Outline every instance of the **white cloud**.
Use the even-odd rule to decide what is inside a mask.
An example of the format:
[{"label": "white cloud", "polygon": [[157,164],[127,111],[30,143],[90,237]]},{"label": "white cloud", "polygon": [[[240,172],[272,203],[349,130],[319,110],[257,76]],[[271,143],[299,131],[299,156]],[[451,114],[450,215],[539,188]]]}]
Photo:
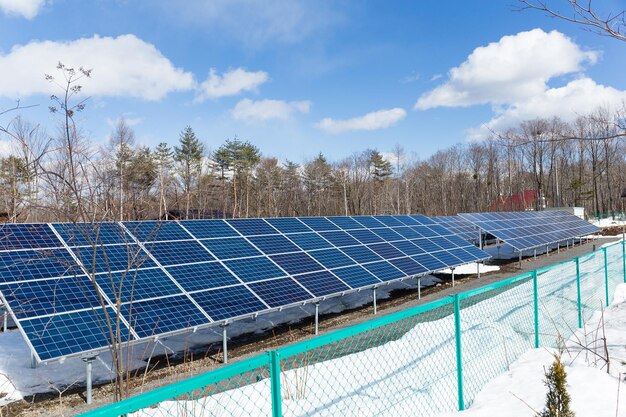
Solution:
[{"label": "white cloud", "polygon": [[154,45],[145,42],[131,34],[115,37],[101,37],[97,35],[91,38],[83,38],[69,42],[35,41],[22,46],[14,46],[7,55],[0,55],[0,96],[15,99],[36,94],[44,94],[59,93],[56,87],[44,79],[44,74],[62,76],[55,69],[59,61],[69,67],[77,68],[81,66],[93,70],[91,79],[84,79],[80,81],[85,94],[91,96],[113,96],[138,98],[146,100],[160,100],[170,92],[190,90],[196,85],[192,74],[174,66]]},{"label": "white cloud", "polygon": [[213,67],[211,68],[207,79],[199,86],[200,92],[195,101],[202,101],[208,98],[213,99],[228,96],[232,96],[237,95],[244,91],[256,91],[259,86],[269,80],[268,73],[261,71],[253,72],[249,72],[242,68],[238,68],[227,72],[220,76]]},{"label": "white cloud", "polygon": [[483,47],[476,48],[461,65],[450,70],[448,81],[420,97],[414,108],[422,110],[437,107],[454,107],[488,103],[495,104],[504,104],[526,99],[542,93],[547,89],[547,81],[555,77],[580,71],[585,63],[595,64],[600,53],[593,51],[584,51],[569,38],[557,31],[547,33],[540,29],[529,31],[503,37],[498,41]]},{"label": "white cloud", "polygon": [[109,127],[111,128],[115,128],[122,119],[123,119],[126,125],[130,127],[132,127],[138,125],[142,122],[143,122],[143,118],[139,117],[119,117],[115,119],[110,118],[106,118],[106,122]]},{"label": "white cloud", "polygon": [[278,100],[272,100],[268,99],[256,101],[248,99],[243,99],[237,103],[231,113],[234,120],[253,121],[263,121],[271,119],[286,119],[290,117],[295,113],[308,113],[311,105],[310,101],[295,101],[289,102]]},{"label": "white cloud", "polygon": [[18,15],[30,20],[35,17],[43,6],[46,0],[0,0],[0,10],[9,15]]},{"label": "white cloud", "polygon": [[327,132],[335,134],[353,130],[376,130],[386,128],[391,126],[403,119],[406,115],[406,111],[401,108],[395,108],[391,109],[385,109],[368,113],[362,116],[344,120],[337,120],[330,118],[325,118],[316,124],[317,127]]},{"label": "white cloud", "polygon": [[579,116],[588,114],[599,107],[604,107],[610,110],[618,110],[626,101],[626,91],[621,91],[611,87],[600,85],[591,79],[586,77],[570,81],[564,87],[551,88],[533,97],[496,110],[496,116],[479,128],[473,128],[468,131],[468,140],[478,140],[486,138],[493,131],[502,131],[514,126],[525,120],[539,118],[549,118],[557,116],[566,121],[571,121]]},{"label": "white cloud", "polygon": [[[421,96],[414,107],[421,110],[438,107],[459,107],[490,103],[494,116],[481,126],[468,129],[468,140],[484,139],[494,131],[502,131],[515,126],[527,119],[559,117],[568,122],[581,115],[587,114],[598,107],[616,108],[626,101],[626,92],[607,86],[601,85],[583,74],[585,64],[594,65],[601,54],[596,51],[585,51],[566,36],[556,31],[547,33],[539,29],[503,37],[497,42],[475,49],[461,65],[450,70],[448,80],[431,91]],[[568,75],[574,78],[562,85],[552,87],[549,81]]]}]

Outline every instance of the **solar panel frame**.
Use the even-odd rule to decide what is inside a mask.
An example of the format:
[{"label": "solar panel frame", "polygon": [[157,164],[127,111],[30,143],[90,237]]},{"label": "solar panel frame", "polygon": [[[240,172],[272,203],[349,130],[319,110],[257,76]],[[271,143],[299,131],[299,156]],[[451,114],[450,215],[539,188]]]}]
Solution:
[{"label": "solar panel frame", "polygon": [[500,212],[486,213],[462,213],[458,215],[484,232],[496,237],[520,252],[578,237],[599,232],[599,228],[566,211],[550,210],[548,211]]},{"label": "solar panel frame", "polygon": [[[241,242],[248,250],[238,253],[239,258],[221,253],[216,260],[205,262],[191,262],[179,265],[161,264],[151,252],[150,234],[137,236],[131,233],[131,245],[148,254],[149,266],[141,265],[138,270],[162,270],[175,286],[174,294],[162,294],[152,298],[147,294],[132,302],[145,302],[156,300],[189,298],[195,309],[204,314],[206,321],[197,322],[197,328],[215,325],[217,321],[227,321],[343,294],[409,277],[370,248],[376,244],[365,244],[357,238],[372,227],[385,230],[383,234],[394,241],[411,243],[409,237],[423,236],[411,228],[435,224],[422,216],[334,216],[308,221],[313,227],[306,224],[305,218],[255,219],[207,220],[191,220],[171,222],[181,227],[167,228],[178,231],[158,237],[155,241],[172,242],[183,241],[200,243],[210,255],[216,255],[212,249],[230,242]],[[227,294],[227,288],[236,288],[252,300],[252,304],[263,308],[256,311],[252,308],[230,309],[220,316],[203,309],[200,302],[200,293]],[[250,258],[250,254],[270,260],[283,276],[269,278],[261,277],[241,279],[241,268],[231,268],[232,261],[243,261]],[[216,267],[227,278],[222,282],[219,274],[213,279],[196,286],[183,279],[177,281],[175,268],[210,264]],[[271,257],[263,256],[259,251],[262,241],[269,241],[264,236],[279,236],[278,240],[292,242],[299,252],[280,253],[279,248]],[[343,259],[350,259],[357,263],[347,266],[337,266],[331,263],[317,262],[309,255],[316,250],[321,253],[336,253]],[[404,252],[383,241],[383,245],[393,250],[388,259],[410,259]],[[331,288],[315,287],[315,277],[322,277],[329,283],[336,284]],[[144,340],[148,333],[144,330],[132,333],[132,342]],[[63,248],[72,256],[79,249],[78,245],[70,247],[58,236]],[[105,299],[107,307],[115,311],[114,305],[104,289],[98,287]],[[306,256],[313,269],[298,264],[297,259]],[[186,330],[167,327],[162,334],[175,334]],[[284,294],[270,293],[281,283],[288,283],[288,289],[276,288]],[[288,267],[275,261],[285,259],[295,264]],[[236,220],[262,220],[251,222],[235,222],[240,230],[230,224]],[[430,234],[437,236],[437,232],[431,228],[427,228]],[[334,243],[322,238],[326,233]],[[67,354],[63,357],[74,356],[85,352]],[[475,256],[463,250],[467,258]],[[0,283],[0,300],[4,301],[1,288]],[[123,319],[121,324],[126,326],[130,324]],[[107,247],[122,247],[111,243]],[[361,256],[361,260],[353,259],[356,255]],[[270,226],[258,228],[261,223]],[[125,227],[128,222],[117,223]],[[461,251],[459,247],[447,249]],[[480,256],[489,257],[484,252]],[[105,277],[108,272],[100,275]]]}]

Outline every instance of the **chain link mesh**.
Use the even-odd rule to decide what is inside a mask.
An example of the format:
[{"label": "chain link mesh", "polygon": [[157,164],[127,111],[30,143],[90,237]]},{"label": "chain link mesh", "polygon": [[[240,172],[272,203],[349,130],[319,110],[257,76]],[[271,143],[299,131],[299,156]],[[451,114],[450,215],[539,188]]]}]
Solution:
[{"label": "chain link mesh", "polygon": [[[606,281],[611,298],[617,285],[624,281],[622,244],[617,244],[579,258],[578,280],[575,259],[537,272],[535,289],[533,273],[458,294],[462,373],[457,370],[457,341],[454,297],[449,297],[403,313],[378,319],[314,339],[285,347],[273,352],[230,365],[204,375],[216,375],[213,382],[189,388],[191,380],[172,385],[170,398],[152,402],[145,394],[130,400],[144,399],[140,412],[111,414],[106,408],[92,412],[89,417],[114,415],[151,416],[263,416],[281,413],[285,416],[371,416],[375,415],[410,416],[431,416],[457,410],[459,406],[459,379],[460,373],[465,407],[470,405],[478,392],[494,377],[503,372],[525,351],[534,347],[537,327],[540,347],[556,347],[560,338],[567,339],[582,321],[588,320],[594,312],[606,306]],[[247,362],[252,365],[242,368],[231,368]],[[230,369],[239,371],[219,374]],[[605,250],[608,267],[605,271]]]}]

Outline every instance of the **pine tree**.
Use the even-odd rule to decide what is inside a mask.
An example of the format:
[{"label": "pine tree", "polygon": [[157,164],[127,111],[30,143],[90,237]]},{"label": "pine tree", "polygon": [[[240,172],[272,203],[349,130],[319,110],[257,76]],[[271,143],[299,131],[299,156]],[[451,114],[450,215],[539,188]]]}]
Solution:
[{"label": "pine tree", "polygon": [[196,136],[192,128],[188,125],[181,133],[179,141],[181,147],[175,146],[174,149],[175,153],[174,158],[179,166],[179,174],[181,178],[186,197],[186,218],[189,218],[189,214],[191,195],[191,188],[198,179],[201,173],[202,159],[204,152],[204,146]]},{"label": "pine tree", "polygon": [[541,417],[575,417],[574,413],[570,408],[570,397],[567,391],[567,377],[564,365],[561,361],[561,353],[554,355],[555,360],[546,374],[546,379],[544,382],[548,389],[545,408],[539,415]]}]

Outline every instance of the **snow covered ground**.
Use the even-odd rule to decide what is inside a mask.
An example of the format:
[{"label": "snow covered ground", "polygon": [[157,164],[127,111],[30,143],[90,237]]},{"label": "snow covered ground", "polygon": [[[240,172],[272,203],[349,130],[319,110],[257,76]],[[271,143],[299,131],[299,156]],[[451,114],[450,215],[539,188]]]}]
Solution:
[{"label": "snow covered ground", "polygon": [[626,224],[626,221],[622,220],[618,220],[618,219],[614,220],[611,218],[604,218],[606,219],[595,220],[591,221],[591,223],[599,227],[621,226]]},{"label": "snow covered ground", "polygon": [[[626,284],[621,284],[617,288],[613,303],[604,313],[605,329],[610,362],[609,374],[606,370],[606,364],[592,353],[580,348],[580,340],[592,340],[590,333],[596,333],[601,314],[597,312],[583,329],[574,334],[568,341],[562,360],[565,365],[568,379],[568,391],[571,397],[571,407],[577,417],[605,417],[626,416],[626,364]],[[513,417],[535,417],[535,411],[541,411],[545,403],[547,389],[543,383],[545,371],[554,360],[555,349],[535,349],[527,352],[512,364],[509,371],[497,377],[487,384],[476,397],[471,407],[466,411],[442,415],[441,417],[488,417],[502,415]],[[598,344],[598,354],[604,355],[602,344]]]}]

